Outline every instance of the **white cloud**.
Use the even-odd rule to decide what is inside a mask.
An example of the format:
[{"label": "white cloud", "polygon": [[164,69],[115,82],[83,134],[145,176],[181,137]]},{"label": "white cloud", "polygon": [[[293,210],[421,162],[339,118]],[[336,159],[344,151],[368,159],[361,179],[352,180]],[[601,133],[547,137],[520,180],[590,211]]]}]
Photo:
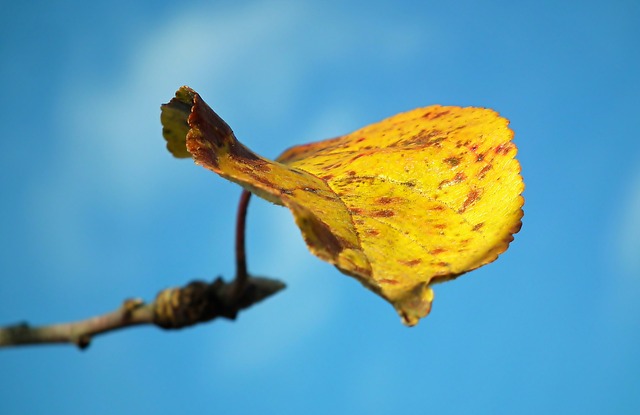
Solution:
[{"label": "white cloud", "polygon": [[615,258],[623,274],[627,275],[637,282],[635,283],[640,285],[640,170],[638,170],[628,186],[626,196],[621,202],[621,211],[617,218],[616,229],[617,233],[614,245],[617,248],[614,252]]},{"label": "white cloud", "polygon": [[[54,237],[42,240],[54,263],[62,261],[62,269],[83,257],[87,264],[93,260],[91,244],[84,233],[83,214],[98,204],[118,207],[120,211],[152,209],[154,203],[163,202],[168,188],[180,186],[194,174],[190,161],[182,161],[183,168],[166,152],[160,135],[159,104],[169,100],[178,86],[188,84],[198,90],[212,106],[233,104],[262,121],[286,115],[297,102],[300,85],[323,67],[338,68],[341,60],[357,51],[375,62],[400,61],[418,53],[425,46],[417,42],[416,27],[406,23],[400,27],[381,26],[371,31],[371,22],[304,3],[274,2],[265,1],[224,9],[182,8],[146,32],[138,32],[129,45],[128,57],[118,78],[99,83],[91,73],[73,73],[73,81],[61,93],[57,107],[62,150],[60,159],[55,163],[50,178],[34,196],[34,213],[39,216],[40,232]],[[228,358],[249,366],[259,366],[286,352],[287,347],[320,327],[329,320],[339,296],[329,280],[313,278],[310,269],[330,270],[309,254],[289,212],[284,209],[269,206],[274,212],[262,217],[271,228],[262,248],[262,256],[275,265],[273,270],[266,266],[257,272],[286,277],[301,295],[285,293],[268,308],[242,323],[250,326],[216,345]],[[318,113],[303,136],[316,140],[352,130],[357,112],[349,102],[335,102]],[[262,334],[265,340],[260,350],[253,350],[251,337]],[[44,213],[38,206],[54,204],[63,201],[60,209]],[[365,48],[372,36],[379,38],[376,49]],[[275,314],[288,317],[279,324],[273,321]],[[308,25],[309,21],[328,23]]]},{"label": "white cloud", "polygon": [[[37,240],[48,255],[47,262],[60,265],[61,269],[76,268],[83,262],[87,267],[93,258],[91,244],[87,239],[84,220],[96,206],[109,207],[122,213],[152,209],[154,204],[167,197],[167,190],[184,186],[193,174],[193,165],[189,160],[174,161],[164,147],[159,119],[159,104],[168,101],[179,86],[187,83],[211,91],[221,91],[230,97],[262,94],[280,97],[267,110],[284,112],[291,103],[283,91],[295,87],[294,76],[276,41],[288,34],[297,18],[295,6],[279,12],[262,4],[255,8],[228,10],[218,14],[215,10],[184,9],[122,47],[130,49],[117,78],[97,82],[95,74],[82,72],[82,66],[73,68],[53,110],[57,124],[57,145],[60,151],[51,164],[48,180],[40,183],[32,192],[32,209],[36,226]],[[263,74],[247,91],[245,80],[254,79],[256,70]],[[256,54],[265,64],[258,68],[251,62]],[[273,90],[273,81],[280,78],[278,91]],[[286,88],[282,85],[289,79],[290,83]]]},{"label": "white cloud", "polygon": [[[287,9],[288,13],[277,13],[266,7],[219,14],[198,10],[185,11],[146,34],[137,42],[133,42],[123,77],[112,84],[94,84],[91,73],[77,78],[75,84],[64,90],[58,106],[63,124],[59,127],[66,137],[70,160],[65,160],[61,181],[65,182],[81,170],[108,189],[111,196],[125,199],[128,203],[144,201],[154,193],[162,190],[157,183],[183,179],[175,176],[175,170],[167,175],[166,162],[169,157],[164,149],[159,122],[159,104],[168,101],[177,87],[186,83],[208,89],[226,91],[231,83],[235,88],[232,94],[279,96],[278,100],[262,111],[285,111],[291,103],[282,91],[293,87],[293,83],[282,89],[283,79],[295,79],[284,57],[279,55],[276,40],[289,30],[296,17],[294,8]],[[256,71],[260,71],[260,89],[253,85],[249,92],[244,83],[253,78]],[[279,91],[269,90],[275,79],[281,79]],[[262,55],[262,64],[258,69],[251,62]]]},{"label": "white cloud", "polygon": [[[264,1],[237,8],[184,9],[132,41],[121,78],[104,83],[97,82],[91,73],[74,73],[74,82],[62,91],[57,107],[61,122],[60,129],[69,159],[61,161],[61,174],[56,178],[57,186],[65,186],[81,173],[88,180],[95,180],[108,195],[133,203],[141,203],[163,190],[157,183],[178,182],[184,178],[176,176],[176,171],[166,169],[167,156],[160,134],[158,105],[169,100],[179,85],[188,84],[199,90],[214,107],[217,102],[240,102],[245,112],[262,120],[289,113],[295,103],[295,95],[301,81],[328,62],[335,63],[359,50],[372,36],[380,39],[375,50],[366,50],[366,54],[380,61],[401,60],[425,46],[418,43],[417,27],[407,24],[400,27],[381,26],[374,32],[367,30],[371,22],[353,23],[359,20],[332,10],[313,8],[303,3]],[[350,110],[343,111],[344,103],[337,102],[335,107],[329,107],[330,120],[346,125]],[[305,26],[306,21],[325,21],[332,21],[331,27]]]},{"label": "white cloud", "polygon": [[639,321],[638,304],[637,298],[640,293],[640,169],[637,170],[626,184],[624,195],[620,200],[613,204],[616,208],[612,213],[613,215],[609,222],[611,226],[603,246],[607,261],[604,262],[608,266],[603,275],[605,283],[602,292],[603,298],[606,308],[601,318],[608,323],[612,322],[628,327],[635,327]]}]

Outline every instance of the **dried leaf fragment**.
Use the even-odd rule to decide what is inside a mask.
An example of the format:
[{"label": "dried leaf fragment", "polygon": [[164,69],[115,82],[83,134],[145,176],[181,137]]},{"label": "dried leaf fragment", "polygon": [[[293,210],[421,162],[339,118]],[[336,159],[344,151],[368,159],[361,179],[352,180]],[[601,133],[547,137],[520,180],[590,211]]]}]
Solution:
[{"label": "dried leaf fragment", "polygon": [[406,325],[414,325],[430,311],[433,298],[432,284],[448,280],[493,261],[506,249],[521,225],[523,184],[508,121],[490,109],[433,106],[405,112],[338,138],[294,147],[286,151],[275,161],[258,156],[239,142],[227,124],[190,88],[182,87],[171,102],[162,106],[163,131],[170,151],[179,158],[191,153],[195,162],[240,185],[271,202],[289,207],[311,252],[359,281],[394,305]]}]

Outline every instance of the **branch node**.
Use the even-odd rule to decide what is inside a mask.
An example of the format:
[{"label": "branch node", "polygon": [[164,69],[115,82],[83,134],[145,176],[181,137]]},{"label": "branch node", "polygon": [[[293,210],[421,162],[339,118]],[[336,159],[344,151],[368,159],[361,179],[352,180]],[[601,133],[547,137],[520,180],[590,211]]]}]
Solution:
[{"label": "branch node", "polygon": [[74,342],[79,349],[83,350],[87,349],[90,345],[91,341],[91,336],[87,334],[83,334],[74,340]]},{"label": "branch node", "polygon": [[216,291],[223,283],[221,279],[217,279],[214,283],[210,284],[202,281],[193,281],[184,287],[177,287],[166,289],[158,293],[154,306],[154,323],[158,326],[167,329],[179,329],[212,319],[218,314],[219,302],[216,295]]},{"label": "branch node", "polygon": [[144,305],[146,303],[142,299],[138,298],[132,298],[124,300],[122,307],[123,316],[123,320],[127,321],[131,319],[133,312]]}]

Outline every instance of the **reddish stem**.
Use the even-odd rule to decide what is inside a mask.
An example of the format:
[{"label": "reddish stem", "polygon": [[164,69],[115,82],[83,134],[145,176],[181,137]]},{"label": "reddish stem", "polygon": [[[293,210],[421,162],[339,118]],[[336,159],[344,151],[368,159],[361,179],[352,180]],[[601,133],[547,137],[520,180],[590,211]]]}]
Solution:
[{"label": "reddish stem", "polygon": [[236,277],[235,281],[236,287],[236,294],[240,295],[246,285],[248,279],[248,275],[246,262],[245,239],[246,218],[247,210],[251,194],[248,190],[243,190],[240,199],[237,213],[235,251],[236,251]]}]

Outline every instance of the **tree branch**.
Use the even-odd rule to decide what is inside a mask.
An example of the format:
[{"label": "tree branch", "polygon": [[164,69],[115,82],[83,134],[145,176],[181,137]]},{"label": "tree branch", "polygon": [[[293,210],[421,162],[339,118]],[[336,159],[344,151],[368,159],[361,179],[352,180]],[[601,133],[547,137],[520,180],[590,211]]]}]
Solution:
[{"label": "tree branch", "polygon": [[194,281],[183,287],[166,289],[158,293],[154,301],[146,304],[142,299],[128,299],[115,311],[84,320],[36,327],[24,323],[0,328],[0,347],[26,345],[70,343],[84,349],[88,347],[93,337],[112,331],[138,325],[152,324],[163,329],[178,329],[209,321],[218,317],[235,319],[239,311],[248,307],[282,290],[285,286],[281,281],[258,277],[249,277],[240,290],[236,288],[237,280],[226,284],[220,277],[211,283],[200,281]]}]

